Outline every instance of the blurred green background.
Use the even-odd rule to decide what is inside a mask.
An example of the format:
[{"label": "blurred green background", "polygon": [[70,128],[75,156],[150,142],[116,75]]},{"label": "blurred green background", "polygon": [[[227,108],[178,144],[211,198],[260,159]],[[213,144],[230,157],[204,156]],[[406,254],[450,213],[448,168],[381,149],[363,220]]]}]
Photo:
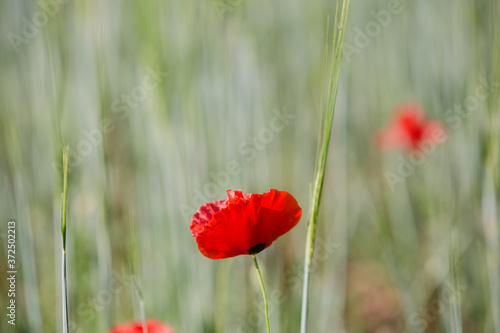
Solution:
[{"label": "blurred green background", "polygon": [[[72,332],[104,332],[114,324],[139,318],[139,308],[130,277],[129,258],[136,258],[138,279],[144,295],[147,316],[169,322],[177,332],[263,332],[265,328],[260,288],[249,256],[215,261],[202,257],[189,230],[190,217],[202,203],[226,197],[227,188],[262,193],[273,187],[291,192],[305,211],[299,225],[259,256],[270,301],[271,325],[273,332],[297,332],[299,326],[306,220],[321,114],[319,107],[323,85],[322,58],[328,15],[334,16],[335,1],[257,0],[143,1],[1,0],[0,5],[0,192],[0,212],[2,248],[0,279],[1,332],[61,332],[60,247],[61,150],[64,145],[70,145],[68,216],[68,276]],[[499,175],[500,7],[497,0],[352,1],[347,25],[342,73],[322,203],[316,260],[311,282],[309,332],[458,332],[453,326],[459,305],[464,332],[500,332]],[[386,180],[387,172],[395,173],[408,158],[403,152],[381,153],[374,148],[373,135],[390,121],[393,108],[407,101],[419,101],[431,118],[443,121],[448,138],[392,188]],[[17,326],[7,324],[7,220],[17,221]],[[138,241],[136,250],[130,248],[130,239]]]}]

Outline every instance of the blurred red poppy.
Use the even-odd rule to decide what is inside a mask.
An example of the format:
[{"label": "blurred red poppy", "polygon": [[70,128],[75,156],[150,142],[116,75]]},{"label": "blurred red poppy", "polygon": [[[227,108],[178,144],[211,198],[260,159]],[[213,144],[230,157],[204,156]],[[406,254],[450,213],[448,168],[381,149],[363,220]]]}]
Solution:
[{"label": "blurred red poppy", "polygon": [[[109,333],[143,333],[143,327],[142,322],[138,321],[136,322],[132,322],[118,325],[112,328]],[[146,323],[148,333],[175,333],[169,326],[161,322],[156,320],[148,319]]]},{"label": "blurred red poppy", "polygon": [[244,194],[240,191],[227,190],[228,199],[219,200],[202,205],[192,217],[190,229],[202,254],[211,259],[222,259],[247,254],[255,254],[260,252],[271,245],[276,239],[290,230],[299,222],[302,211],[294,197],[287,192],[272,189],[268,192],[261,194]]},{"label": "blurred red poppy", "polygon": [[438,121],[430,121],[426,120],[426,116],[424,111],[418,104],[412,103],[408,103],[396,109],[392,123],[387,127],[377,133],[376,142],[378,148],[384,150],[400,148],[405,148],[409,150],[418,150],[425,141],[434,144],[442,142],[442,136],[444,133],[443,125]]}]

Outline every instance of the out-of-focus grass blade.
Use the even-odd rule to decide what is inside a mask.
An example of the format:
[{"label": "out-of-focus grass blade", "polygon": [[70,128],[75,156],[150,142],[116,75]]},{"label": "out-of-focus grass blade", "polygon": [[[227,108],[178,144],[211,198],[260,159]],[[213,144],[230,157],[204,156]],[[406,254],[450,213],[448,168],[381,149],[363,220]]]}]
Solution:
[{"label": "out-of-focus grass blade", "polygon": [[[488,270],[490,293],[490,300],[491,316],[493,320],[494,332],[500,333],[500,229],[499,224],[500,218],[498,208],[498,199],[500,195],[500,125],[500,93],[497,88],[489,97],[487,104],[488,111],[487,116],[487,124],[489,124],[486,146],[486,154],[484,160],[484,169],[482,188],[482,221],[486,247],[486,259]],[[497,2],[491,2],[492,7],[490,11],[490,26],[492,37],[491,76],[494,81],[498,81],[500,76],[500,35],[497,18],[500,11],[500,4]],[[499,84],[496,82],[491,82],[492,86]]]},{"label": "out-of-focus grass blade", "polygon": [[[458,260],[460,256],[459,249],[460,249],[459,242],[459,234],[452,231],[450,238],[450,279],[453,290],[459,290],[458,282],[459,278],[458,279],[459,273]],[[461,333],[462,331],[461,299],[459,292],[450,302],[450,308],[451,332],[456,333]]]},{"label": "out-of-focus grass blade", "polygon": [[[137,229],[135,221],[130,217],[129,224],[130,222],[129,242],[130,254],[129,256],[131,273],[134,286],[134,290],[139,303],[140,318],[142,323],[143,328],[143,332],[148,333],[145,307],[145,303],[143,294],[137,279],[137,274],[136,265],[138,254],[138,252]],[[132,216],[132,214],[129,215]]]},{"label": "out-of-focus grass blade", "polygon": [[216,296],[215,305],[216,307],[214,313],[215,317],[214,321],[216,326],[216,332],[226,332],[226,327],[225,329],[226,324],[228,293],[228,287],[231,269],[232,261],[230,260],[226,260],[219,263],[217,274]]}]

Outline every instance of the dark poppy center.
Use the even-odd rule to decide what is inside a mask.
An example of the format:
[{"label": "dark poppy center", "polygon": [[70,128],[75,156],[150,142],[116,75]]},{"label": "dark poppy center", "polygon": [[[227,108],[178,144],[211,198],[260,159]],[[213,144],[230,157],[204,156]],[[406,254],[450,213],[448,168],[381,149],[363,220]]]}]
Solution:
[{"label": "dark poppy center", "polygon": [[256,245],[247,250],[248,254],[252,255],[261,252],[265,247],[265,243],[260,243]]}]

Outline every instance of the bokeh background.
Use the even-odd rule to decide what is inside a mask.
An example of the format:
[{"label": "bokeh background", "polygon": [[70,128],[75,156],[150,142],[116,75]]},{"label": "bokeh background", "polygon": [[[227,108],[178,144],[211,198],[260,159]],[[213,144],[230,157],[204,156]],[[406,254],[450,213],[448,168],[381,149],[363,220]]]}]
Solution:
[{"label": "bokeh background", "polygon": [[[130,277],[130,258],[136,263],[137,279],[143,291],[147,316],[169,322],[177,332],[261,332],[265,331],[261,294],[250,256],[217,261],[202,257],[189,231],[190,217],[201,203],[225,197],[227,188],[262,193],[274,187],[294,194],[305,213],[299,225],[259,256],[270,301],[272,331],[297,333],[299,325],[306,221],[321,116],[320,99],[324,86],[322,59],[328,16],[334,16],[335,1],[261,0],[140,1],[2,0],[0,4],[0,196],[2,249],[0,279],[1,332],[62,332],[60,278],[61,262],[60,212],[62,184],[62,148],[69,144],[68,271],[72,332],[105,332],[114,324],[139,318],[138,300]],[[342,72],[320,216],[319,240],[311,283],[309,332],[454,332],[459,308],[464,332],[500,332],[499,178],[500,12],[497,0],[376,0],[351,2],[346,33]],[[379,152],[374,145],[374,134],[391,121],[393,109],[410,100],[421,104],[431,119],[440,119],[447,131],[446,141],[424,156],[422,163],[410,165],[404,152]],[[17,220],[17,326],[7,324],[6,239],[8,219]],[[387,180],[388,171],[403,177],[392,188]]]}]

